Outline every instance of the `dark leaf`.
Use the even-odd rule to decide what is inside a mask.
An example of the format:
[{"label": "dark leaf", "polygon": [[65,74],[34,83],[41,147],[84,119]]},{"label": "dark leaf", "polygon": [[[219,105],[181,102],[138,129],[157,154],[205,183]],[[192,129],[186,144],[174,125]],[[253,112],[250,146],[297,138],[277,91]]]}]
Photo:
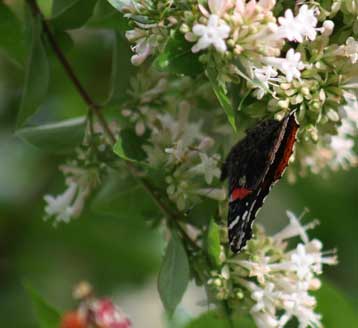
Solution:
[{"label": "dark leaf", "polygon": [[10,59],[14,60],[19,63],[22,63],[23,59],[24,48],[23,39],[22,28],[20,22],[7,5],[0,1],[0,49],[4,51],[8,55]]},{"label": "dark leaf", "polygon": [[60,30],[64,30],[80,28],[82,26],[87,22],[92,15],[93,11],[95,5],[97,0],[54,0],[53,2],[51,23],[54,28]]},{"label": "dark leaf", "polygon": [[45,97],[47,93],[50,74],[48,60],[41,37],[42,27],[40,17],[35,17],[31,16],[31,47],[29,56],[26,67],[25,79],[19,113],[17,119],[17,127],[22,127],[28,120],[31,117],[36,113]]},{"label": "dark leaf", "polygon": [[185,292],[190,278],[190,273],[189,264],[186,252],[179,237],[173,232],[172,236],[167,247],[158,278],[158,290],[163,304],[166,310],[169,314],[173,314],[177,306],[181,300]]},{"label": "dark leaf", "polygon": [[83,140],[85,128],[85,119],[84,117],[63,121],[57,123],[47,124],[39,126],[29,127],[17,130],[16,135],[20,137],[20,138],[37,147],[48,152],[57,153],[63,153],[73,151],[74,147],[78,146]]},{"label": "dark leaf", "polygon": [[106,106],[117,105],[121,103],[125,98],[127,96],[126,91],[129,84],[130,78],[134,73],[134,69],[132,64],[129,69],[124,69],[130,61],[130,56],[131,54],[128,45],[123,38],[119,33],[114,33],[113,42],[112,66],[111,75],[110,92],[108,98],[106,102]]},{"label": "dark leaf", "polygon": [[[137,218],[140,220],[155,220],[161,217],[158,209],[152,199],[140,184],[133,178],[124,178],[119,176],[118,173],[112,173],[103,184],[103,187],[93,200],[91,207],[94,212],[111,215],[124,220],[133,220]],[[140,206],[138,204],[140,198]]]},{"label": "dark leaf", "polygon": [[218,83],[217,79],[217,75],[214,69],[210,67],[208,67],[207,71],[207,75],[208,77],[214,92],[218,100],[225,112],[227,116],[229,122],[235,132],[237,131],[236,124],[235,113],[229,98],[228,99],[226,87],[223,85]]},{"label": "dark leaf", "polygon": [[121,13],[117,10],[111,6],[107,0],[99,0],[96,5],[92,16],[89,20],[86,25],[91,27],[100,28],[104,28],[113,29],[123,35],[129,28],[128,24],[129,20]]},{"label": "dark leaf", "polygon": [[182,33],[176,31],[169,39],[163,52],[155,59],[154,64],[155,67],[160,70],[172,73],[194,76],[202,72],[203,72],[203,65],[199,61],[199,56],[191,52],[191,45],[185,39]]},{"label": "dark leaf", "polygon": [[146,158],[146,154],[142,148],[145,141],[144,139],[138,136],[130,129],[125,129],[120,132],[120,137],[114,146],[113,150],[116,155],[125,160],[135,162],[141,162]]}]

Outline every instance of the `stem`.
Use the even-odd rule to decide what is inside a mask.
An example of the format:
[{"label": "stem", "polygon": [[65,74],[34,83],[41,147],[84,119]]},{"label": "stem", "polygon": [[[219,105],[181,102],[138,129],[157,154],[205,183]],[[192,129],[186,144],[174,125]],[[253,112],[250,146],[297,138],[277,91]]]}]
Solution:
[{"label": "stem", "polygon": [[100,106],[94,102],[90,95],[83,86],[77,77],[74,71],[55,39],[48,24],[47,23],[38,5],[36,0],[26,0],[29,6],[34,17],[40,17],[44,34],[45,34],[48,40],[50,45],[54,52],[57,58],[62,65],[69,79],[71,80],[77,91],[87,105],[90,110],[94,113],[108,137],[111,143],[114,144],[116,140],[105,119],[103,115],[100,110]]}]

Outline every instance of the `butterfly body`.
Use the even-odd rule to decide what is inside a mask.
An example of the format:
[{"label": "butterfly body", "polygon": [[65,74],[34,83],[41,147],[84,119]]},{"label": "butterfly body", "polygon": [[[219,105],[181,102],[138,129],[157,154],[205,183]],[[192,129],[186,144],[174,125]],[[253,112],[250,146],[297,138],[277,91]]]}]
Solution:
[{"label": "butterfly body", "polygon": [[246,137],[236,144],[232,149],[222,167],[221,180],[228,178],[229,190],[229,199],[228,230],[230,246],[233,252],[238,252],[244,247],[252,235],[252,223],[256,216],[257,212],[261,207],[272,186],[282,175],[287,165],[292,154],[298,128],[298,126],[293,113],[284,118],[281,122],[272,119],[264,120],[248,131]]}]

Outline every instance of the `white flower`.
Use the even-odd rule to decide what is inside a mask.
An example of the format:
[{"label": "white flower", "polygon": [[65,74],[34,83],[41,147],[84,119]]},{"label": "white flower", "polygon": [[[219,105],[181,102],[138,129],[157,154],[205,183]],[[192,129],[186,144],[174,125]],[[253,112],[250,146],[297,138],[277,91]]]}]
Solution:
[{"label": "white flower", "polygon": [[331,166],[333,169],[337,169],[340,167],[346,169],[350,166],[353,166],[357,164],[357,156],[354,151],[354,141],[350,138],[344,135],[331,136],[330,146],[334,154],[333,158],[331,162]]},{"label": "white flower", "polygon": [[269,88],[269,84],[276,80],[276,76],[278,75],[277,71],[271,66],[270,65],[260,68],[256,68],[256,66],[253,70],[253,73],[257,80],[259,80],[262,84],[262,86],[258,85],[255,85],[256,91],[255,89],[255,94],[257,98],[258,99],[262,99],[262,98],[266,93]]},{"label": "white flower", "polygon": [[282,295],[283,301],[283,305],[285,309],[286,313],[282,315],[280,319],[280,323],[279,327],[284,327],[287,322],[294,316],[298,319],[299,323],[299,328],[314,327],[322,327],[320,320],[322,316],[312,311],[316,304],[315,298],[311,296],[305,291],[298,291],[296,292]]},{"label": "white flower", "polygon": [[277,328],[279,323],[275,316],[268,314],[270,313],[260,312],[253,312],[255,313],[251,313],[258,328]]},{"label": "white flower", "polygon": [[201,174],[205,176],[205,180],[207,184],[211,184],[213,180],[214,176],[215,177],[219,178],[221,173],[221,172],[218,166],[218,158],[213,156],[214,157],[208,157],[205,153],[201,153],[199,154],[201,161],[201,163],[190,169],[190,171],[197,174]]},{"label": "white flower", "polygon": [[68,223],[71,219],[78,216],[81,212],[84,205],[84,202],[88,194],[88,190],[82,190],[79,185],[71,181],[63,194],[57,196],[45,195],[44,198],[47,204],[45,211],[48,217],[55,217],[55,225],[60,222]]},{"label": "white flower", "polygon": [[209,16],[207,25],[199,24],[195,24],[193,27],[193,33],[200,38],[199,39],[196,44],[192,47],[192,51],[195,53],[207,48],[212,45],[217,51],[222,53],[226,51],[227,47],[224,40],[228,38],[230,31],[230,27],[222,20],[217,15],[213,14]]},{"label": "white flower", "polygon": [[133,50],[136,54],[131,57],[131,61],[133,65],[137,65],[137,66],[143,63],[147,57],[151,54],[154,47],[152,45],[149,38],[142,38],[138,40],[137,39],[136,45],[132,47],[132,52]]},{"label": "white flower", "polygon": [[288,82],[290,82],[295,78],[299,79],[301,74],[299,72],[305,68],[305,66],[301,60],[301,53],[295,52],[292,48],[287,51],[286,58],[267,57],[263,60],[267,63],[266,64],[270,65],[279,70],[285,75]]},{"label": "white flower", "polygon": [[307,5],[303,5],[300,9],[298,15],[294,17],[291,9],[286,10],[285,16],[278,19],[280,26],[277,33],[281,37],[286,38],[291,41],[303,42],[304,39],[307,38],[311,41],[315,39],[317,34],[317,30],[316,26],[318,21],[315,15],[315,9],[309,9]]},{"label": "white flower", "polygon": [[216,15],[221,16],[232,6],[232,2],[229,0],[208,0],[208,5],[211,12],[211,13]]},{"label": "white flower", "polygon": [[289,219],[289,224],[280,231],[273,236],[274,240],[278,242],[297,236],[300,236],[301,240],[306,244],[309,240],[308,236],[306,232],[308,229],[312,229],[318,223],[315,221],[311,222],[305,226],[301,225],[300,221],[305,213],[305,211],[297,218],[295,214],[290,211],[287,211],[286,213]]},{"label": "white flower", "polygon": [[74,210],[71,205],[73,201],[76,194],[77,189],[77,185],[74,183],[70,183],[68,187],[64,193],[55,197],[50,195],[45,195],[44,198],[48,205],[45,208],[45,212],[50,216],[56,216],[56,221],[69,222],[73,215]]},{"label": "white flower", "polygon": [[345,52],[345,56],[349,57],[351,61],[352,64],[354,64],[358,62],[358,41],[356,41],[353,37],[349,37],[346,41]]},{"label": "white flower", "polygon": [[170,155],[168,161],[170,163],[181,162],[184,158],[187,152],[187,148],[184,145],[182,140],[180,140],[173,146],[175,147],[167,148],[166,147],[165,152]]},{"label": "white flower", "polygon": [[302,244],[298,244],[296,249],[294,253],[291,254],[291,256],[292,270],[296,272],[298,279],[302,280],[307,279],[311,279],[312,277],[312,273],[311,266],[314,264],[315,260],[313,256],[307,253],[304,245]]}]

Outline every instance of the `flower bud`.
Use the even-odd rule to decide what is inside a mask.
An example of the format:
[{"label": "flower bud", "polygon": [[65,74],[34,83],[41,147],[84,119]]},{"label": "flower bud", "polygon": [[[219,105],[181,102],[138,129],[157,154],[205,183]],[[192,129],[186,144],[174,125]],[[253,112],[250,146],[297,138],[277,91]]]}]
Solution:
[{"label": "flower bud", "polygon": [[86,325],[84,321],[81,317],[78,312],[72,311],[74,312],[69,312],[65,314],[62,318],[60,326],[60,328],[86,328]]},{"label": "flower bud", "polygon": [[323,30],[322,35],[326,36],[330,36],[332,34],[334,27],[334,22],[330,20],[326,20],[325,22],[324,20],[323,26]]}]

